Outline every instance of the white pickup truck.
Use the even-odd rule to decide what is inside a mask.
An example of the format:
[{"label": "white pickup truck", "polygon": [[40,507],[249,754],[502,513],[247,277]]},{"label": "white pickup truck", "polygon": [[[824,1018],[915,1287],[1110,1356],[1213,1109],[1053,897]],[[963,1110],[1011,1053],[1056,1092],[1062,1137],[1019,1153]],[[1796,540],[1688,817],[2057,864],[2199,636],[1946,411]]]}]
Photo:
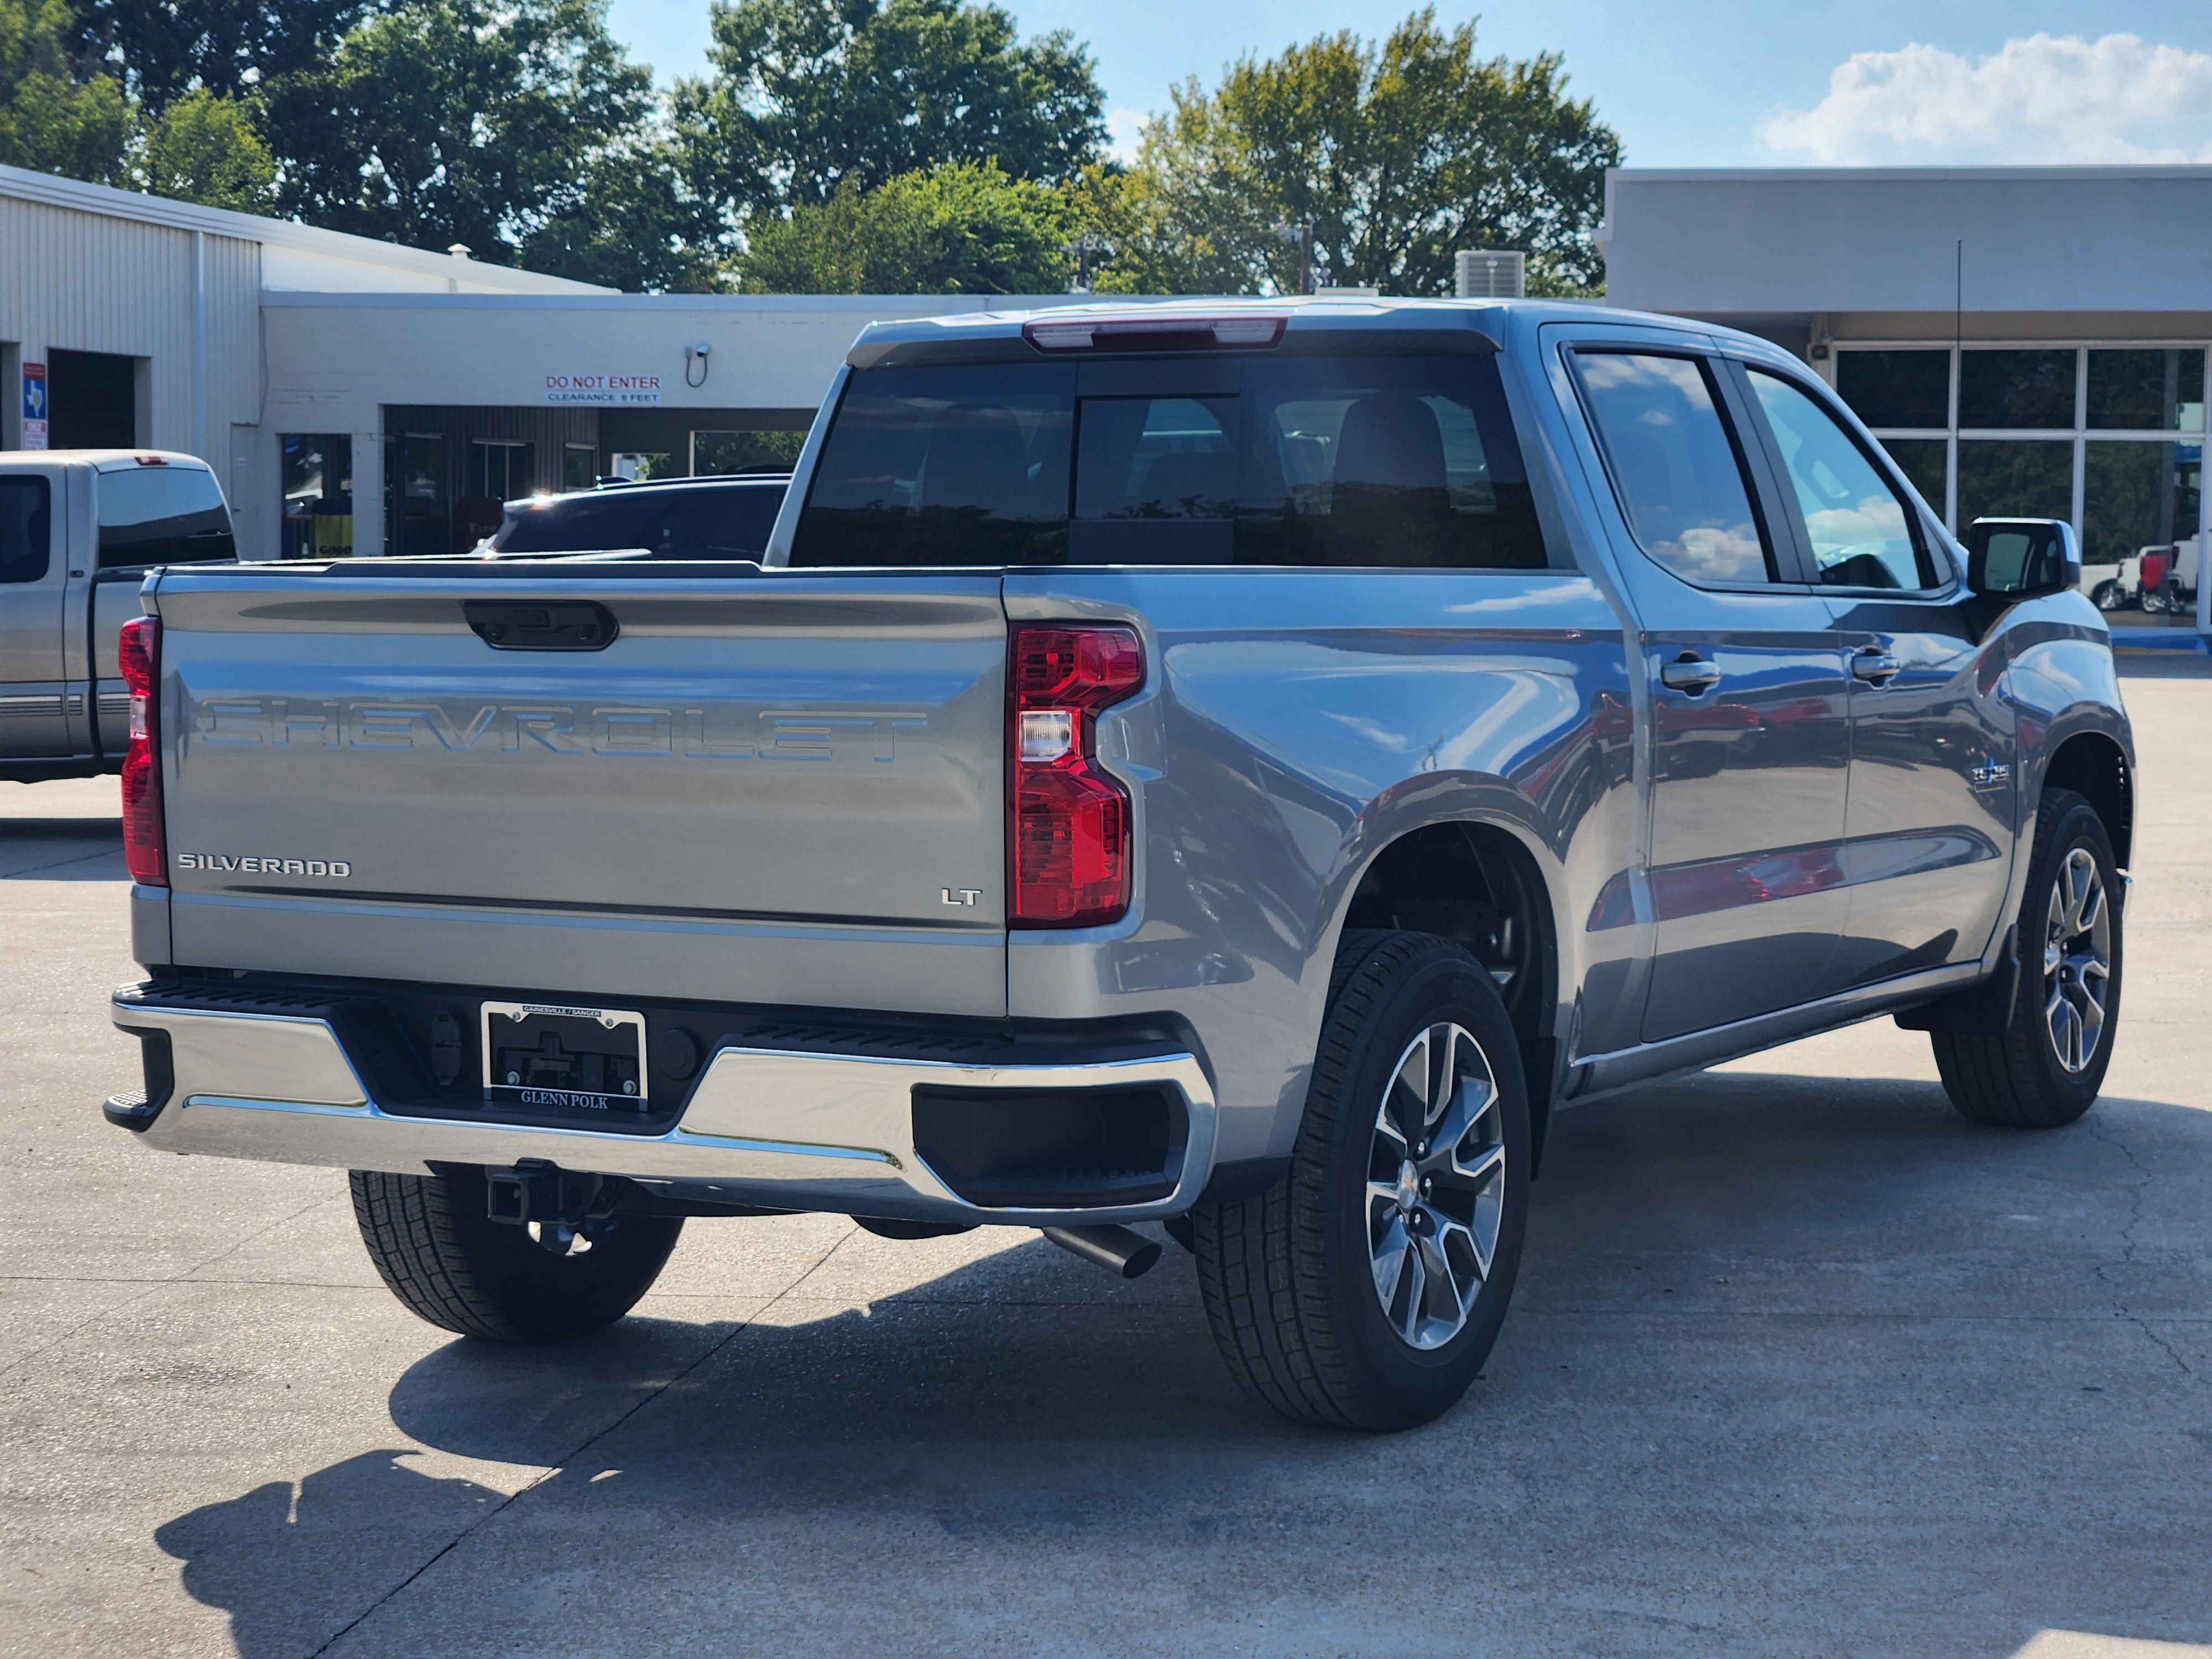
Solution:
[{"label": "white pickup truck", "polygon": [[220,486],[204,461],[173,453],[85,450],[0,453],[0,780],[31,781],[118,771],[127,743],[128,696],[118,666],[118,637],[124,623],[140,614],[139,587],[149,567],[235,560],[231,517]]}]

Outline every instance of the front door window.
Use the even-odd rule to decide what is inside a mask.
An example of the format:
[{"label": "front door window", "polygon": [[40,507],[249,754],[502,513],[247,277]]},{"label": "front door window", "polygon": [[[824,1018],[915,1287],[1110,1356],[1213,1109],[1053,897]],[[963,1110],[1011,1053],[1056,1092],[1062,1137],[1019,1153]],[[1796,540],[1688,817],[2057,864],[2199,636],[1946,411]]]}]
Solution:
[{"label": "front door window", "polygon": [[1802,389],[1778,377],[1753,369],[1747,377],[1778,447],[1822,585],[1910,590],[1932,588],[1940,581],[1904,500],[1844,428]]}]

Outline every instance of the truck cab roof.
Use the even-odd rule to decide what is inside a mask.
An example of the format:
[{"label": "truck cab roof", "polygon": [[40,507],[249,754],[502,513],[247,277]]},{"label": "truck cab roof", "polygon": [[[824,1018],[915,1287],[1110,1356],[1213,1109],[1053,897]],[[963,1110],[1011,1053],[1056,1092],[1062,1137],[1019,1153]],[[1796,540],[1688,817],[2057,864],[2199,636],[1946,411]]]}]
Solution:
[{"label": "truck cab roof", "polygon": [[113,472],[144,467],[170,466],[203,471],[212,471],[205,459],[185,453],[155,450],[89,448],[19,451],[0,455],[0,467],[63,464],[88,466],[97,472]]},{"label": "truck cab roof", "polygon": [[862,331],[848,354],[848,365],[866,368],[972,362],[1196,351],[1306,353],[1348,349],[1497,352],[1514,333],[1542,322],[1606,320],[1730,334],[1684,319],[1609,308],[1583,301],[1553,298],[1516,301],[1317,295],[1265,298],[1183,298],[1156,302],[1118,301],[1029,311],[985,312],[872,324]]}]

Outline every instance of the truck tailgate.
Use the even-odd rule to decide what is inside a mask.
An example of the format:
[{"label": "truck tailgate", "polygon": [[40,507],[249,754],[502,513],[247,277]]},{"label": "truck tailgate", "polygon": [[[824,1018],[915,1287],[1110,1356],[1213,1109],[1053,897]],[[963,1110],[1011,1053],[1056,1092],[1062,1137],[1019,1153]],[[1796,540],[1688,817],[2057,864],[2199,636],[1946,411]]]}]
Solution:
[{"label": "truck tailgate", "polygon": [[[988,1015],[1004,1012],[1003,742],[1006,626],[996,576],[553,574],[316,574],[238,570],[165,575],[153,599],[161,619],[173,951],[179,964],[524,987],[611,999],[623,994]],[[471,625],[538,605],[598,606],[617,630],[603,649],[496,649]]]}]

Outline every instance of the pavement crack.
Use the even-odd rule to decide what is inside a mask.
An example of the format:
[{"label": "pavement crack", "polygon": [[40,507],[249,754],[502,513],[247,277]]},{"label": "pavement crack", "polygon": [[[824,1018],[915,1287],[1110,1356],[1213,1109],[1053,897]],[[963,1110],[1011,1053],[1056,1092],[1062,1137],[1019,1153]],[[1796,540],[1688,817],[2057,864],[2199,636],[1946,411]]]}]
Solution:
[{"label": "pavement crack", "polygon": [[[2118,1151],[2136,1177],[2129,1186],[2129,1214],[2121,1232],[2120,1267],[2135,1266],[2136,1246],[2136,1233],[2143,1218],[2144,1195],[2152,1175],[2122,1137],[2108,1131],[2107,1114],[2096,1114],[2087,1120],[2092,1138]],[[2112,1276],[2109,1263],[2100,1261],[2094,1270],[2097,1279],[2108,1287],[2116,1315],[2134,1326],[2185,1375],[2193,1375],[2192,1370],[2174,1346],[2144,1317],[2133,1312],[2126,1304],[2124,1285]]]},{"label": "pavement crack", "polygon": [[121,1311],[164,1287],[192,1282],[195,1274],[228,1258],[278,1228],[331,1200],[327,1197],[314,1199],[297,1209],[270,1219],[267,1224],[234,1241],[230,1246],[174,1275],[141,1280],[126,1280],[142,1286],[137,1292],[98,1310],[43,1345],[0,1367],[0,1381],[3,1381],[25,1366],[66,1342],[91,1325]]},{"label": "pavement crack", "polygon": [[812,1277],[860,1229],[854,1225],[795,1279],[747,1318],[736,1321],[730,1330],[701,1352],[694,1360],[673,1373],[529,1481],[452,1538],[312,1652],[308,1659],[319,1659],[396,1598],[467,1540],[507,1510],[575,1464],[591,1449],[700,1369]]},{"label": "pavement crack", "polygon": [[119,854],[119,848],[104,848],[99,851],[10,871],[0,875],[0,880],[14,880],[34,875],[41,872],[63,868],[98,859],[115,857]]}]

